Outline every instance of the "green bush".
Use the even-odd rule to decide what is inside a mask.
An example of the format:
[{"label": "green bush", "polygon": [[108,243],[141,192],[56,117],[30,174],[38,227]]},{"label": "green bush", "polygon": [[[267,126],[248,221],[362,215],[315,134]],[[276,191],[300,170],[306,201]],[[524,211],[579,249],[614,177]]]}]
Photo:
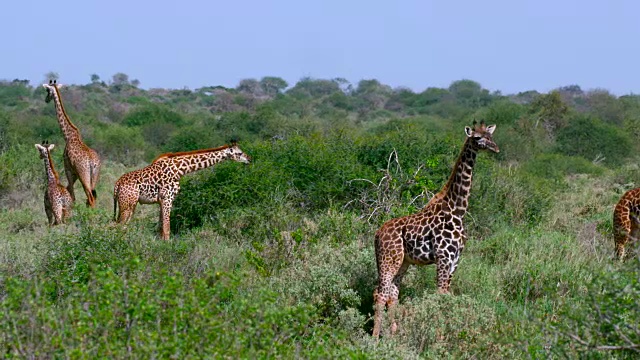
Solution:
[{"label": "green bush", "polygon": [[238,164],[224,163],[215,166],[213,173],[205,172],[185,179],[174,205],[173,212],[185,228],[199,226],[207,219],[215,218],[220,211],[231,208],[268,206],[274,198],[286,198],[289,203],[303,211],[327,208],[332,204],[346,201],[356,197],[359,187],[347,184],[350,179],[372,177],[372,172],[358,163],[355,158],[354,143],[351,139],[337,136],[324,136],[317,134],[309,138],[298,136],[275,142],[258,142],[251,145],[240,145],[252,158],[252,165],[241,168]]},{"label": "green bush", "polygon": [[584,301],[566,302],[560,310],[561,321],[556,321],[546,326],[549,337],[553,339],[550,347],[553,354],[564,357],[586,357],[596,359],[636,359],[640,340],[640,328],[638,320],[640,316],[640,284],[639,261],[637,257],[629,260],[626,264],[602,273],[597,276],[588,284],[589,292]]},{"label": "green bush", "polygon": [[[492,309],[465,295],[451,296],[445,296],[434,294],[429,290],[418,299],[411,300],[399,305],[399,308],[397,342],[414,345],[418,353],[425,358],[457,358],[468,357],[472,354],[484,353],[483,358],[487,356],[492,357],[492,351],[496,345],[490,334],[497,325],[497,319]],[[389,325],[387,320],[385,326]]]},{"label": "green bush", "polygon": [[570,156],[580,156],[585,158],[590,161],[598,159],[613,166],[620,165],[631,153],[633,149],[630,137],[616,126],[605,123],[595,118],[582,115],[579,115],[569,121],[568,125],[557,132],[557,148],[560,153]]},{"label": "green bush", "polygon": [[542,154],[523,165],[522,170],[530,175],[556,182],[564,182],[566,176],[580,174],[601,175],[604,170],[602,167],[591,162],[582,157],[572,156],[566,156],[559,154]]},{"label": "green bush", "polygon": [[123,120],[123,124],[127,126],[140,126],[157,123],[170,123],[180,127],[184,122],[183,117],[178,113],[174,111],[166,105],[154,103],[146,103],[140,105],[127,113]]},{"label": "green bush", "polygon": [[112,160],[130,166],[139,164],[144,158],[144,151],[147,146],[138,129],[125,127],[115,124],[104,126],[101,130],[96,132],[93,148],[102,156]]}]

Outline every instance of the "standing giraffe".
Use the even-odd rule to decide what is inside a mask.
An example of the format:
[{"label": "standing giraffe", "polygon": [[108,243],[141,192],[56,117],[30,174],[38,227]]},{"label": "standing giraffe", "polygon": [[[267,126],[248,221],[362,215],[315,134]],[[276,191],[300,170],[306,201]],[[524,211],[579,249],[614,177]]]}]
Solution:
[{"label": "standing giraffe", "polygon": [[[229,144],[216,148],[184,152],[162,154],[146,167],[125,174],[118,179],[114,188],[114,220],[121,224],[129,221],[138,202],[142,204],[148,204],[159,203],[160,209],[161,238],[165,240],[169,240],[170,215],[172,204],[180,188],[179,182],[182,176],[191,172],[206,168],[225,160],[232,160],[244,163],[250,163],[250,157],[243,152],[236,143]],[[119,205],[119,212],[116,218],[116,212]]]},{"label": "standing giraffe", "polygon": [[41,159],[44,159],[45,171],[47,175],[47,187],[44,196],[44,205],[46,214],[49,222],[49,226],[58,225],[64,223],[71,215],[71,210],[73,202],[72,197],[64,186],[59,183],[59,178],[50,155],[51,150],[54,148],[54,144],[49,144],[43,141],[43,145],[35,144],[35,147],[39,150]]},{"label": "standing giraffe", "polygon": [[474,120],[473,128],[465,126],[466,140],[448,181],[419,213],[387,221],[375,234],[375,250],[379,277],[378,284],[373,294],[375,307],[373,336],[377,338],[380,333],[383,312],[386,304],[391,322],[391,335],[397,331],[393,310],[398,301],[400,281],[410,265],[414,264],[419,265],[436,264],[438,293],[448,294],[452,275],[455,271],[467,238],[463,225],[463,219],[467,209],[472,179],[472,173],[478,151],[487,149],[498,154],[499,150],[492,138],[496,125],[485,126],[484,122],[477,126]]},{"label": "standing giraffe", "polygon": [[621,261],[625,259],[626,255],[625,247],[627,243],[636,243],[640,234],[640,188],[636,188],[628,191],[623,195],[615,207],[613,216],[614,232],[614,238],[616,257]]},{"label": "standing giraffe", "polygon": [[47,95],[45,100],[48,104],[53,99],[55,104],[57,119],[63,134],[66,143],[64,151],[64,163],[65,173],[68,181],[67,190],[75,202],[74,184],[79,178],[87,197],[87,206],[94,207],[97,194],[95,190],[98,181],[101,162],[97,152],[87,146],[82,140],[80,132],[76,126],[71,122],[64,109],[59,91],[60,85],[54,81],[50,81],[49,84],[43,84],[47,91]]}]

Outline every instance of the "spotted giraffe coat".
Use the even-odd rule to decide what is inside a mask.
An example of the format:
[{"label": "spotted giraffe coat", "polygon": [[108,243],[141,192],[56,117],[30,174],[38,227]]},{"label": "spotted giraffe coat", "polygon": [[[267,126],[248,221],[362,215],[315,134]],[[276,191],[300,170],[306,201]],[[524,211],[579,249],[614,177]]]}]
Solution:
[{"label": "spotted giraffe coat", "polygon": [[636,188],[628,191],[624,194],[614,208],[613,218],[614,230],[614,240],[616,256],[619,260],[624,260],[627,256],[627,245],[637,243],[640,235],[640,188]]},{"label": "spotted giraffe coat", "polygon": [[114,220],[121,224],[129,221],[135,209],[137,203],[146,204],[156,203],[160,205],[160,212],[161,236],[164,240],[169,239],[170,213],[174,199],[180,188],[179,181],[185,174],[212,166],[217,163],[226,160],[232,160],[244,163],[250,163],[250,158],[235,144],[210,149],[206,149],[189,152],[172,153],[164,154],[155,159],[152,163],[144,168],[127,173],[121,176],[117,181],[114,188]]},{"label": "spotted giraffe coat", "polygon": [[40,158],[44,160],[45,170],[47,177],[47,187],[44,196],[44,207],[48,220],[49,226],[59,225],[64,223],[71,215],[73,201],[67,189],[59,183],[59,178],[50,155],[50,151],[54,148],[54,144],[43,143],[42,145],[34,144],[40,154]]},{"label": "spotted giraffe coat", "polygon": [[[496,125],[487,126],[483,123],[473,128],[465,127],[467,138],[449,179],[444,186],[419,213],[390,220],[384,224],[375,234],[375,248],[379,279],[374,294],[375,311],[373,336],[377,337],[380,333],[383,308],[387,307],[393,319],[392,308],[398,301],[400,283],[409,266],[413,264],[418,265],[436,264],[438,293],[449,293],[451,277],[457,268],[459,259],[467,239],[463,224],[464,216],[467,209],[472,179],[472,172],[478,151],[486,149],[498,153],[499,149],[491,137]],[[394,321],[391,328],[392,333],[396,331],[397,325]]]},{"label": "spotted giraffe coat", "polygon": [[60,85],[51,80],[48,84],[42,84],[47,91],[46,102],[54,101],[57,119],[65,140],[65,146],[63,154],[65,173],[68,181],[67,190],[75,202],[75,197],[74,186],[76,181],[80,180],[87,199],[86,205],[94,208],[97,195],[96,188],[99,178],[101,163],[98,153],[83,142],[79,129],[70,120],[65,110],[59,90]]}]

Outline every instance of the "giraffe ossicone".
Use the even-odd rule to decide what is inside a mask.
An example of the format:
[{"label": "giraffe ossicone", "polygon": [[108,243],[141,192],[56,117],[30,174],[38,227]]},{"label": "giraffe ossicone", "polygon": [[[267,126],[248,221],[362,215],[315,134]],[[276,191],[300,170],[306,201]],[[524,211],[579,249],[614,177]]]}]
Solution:
[{"label": "giraffe ossicone", "polygon": [[498,153],[499,149],[492,137],[496,125],[478,124],[474,121],[473,127],[465,127],[466,140],[447,182],[439,192],[433,196],[427,205],[418,213],[386,221],[375,235],[375,249],[378,272],[378,284],[374,291],[374,321],[373,336],[377,338],[380,334],[384,309],[388,310],[392,335],[397,329],[397,324],[394,318],[394,308],[398,301],[401,280],[410,265],[421,265],[436,264],[438,293],[449,294],[451,278],[456,269],[467,239],[463,222],[467,209],[472,181],[472,173],[478,151],[487,150]]},{"label": "giraffe ossicone", "polygon": [[230,145],[225,145],[217,148],[205,149],[187,152],[169,153],[163,154],[154,159],[151,164],[143,168],[122,175],[116,182],[114,189],[114,220],[119,223],[125,223],[129,221],[138,203],[145,204],[152,204],[156,203],[160,205],[160,234],[163,240],[168,240],[170,235],[170,214],[173,202],[180,188],[179,180],[186,174],[212,166],[224,160],[230,160],[250,164],[251,158],[242,151],[236,143]]},{"label": "giraffe ossicone", "polygon": [[54,101],[57,119],[65,140],[65,147],[63,155],[65,172],[68,181],[67,190],[75,202],[74,184],[78,180],[80,180],[87,198],[87,206],[94,207],[97,194],[95,189],[98,181],[101,162],[100,158],[96,151],[88,147],[83,141],[79,130],[70,120],[64,108],[59,90],[60,84],[50,80],[48,84],[42,84],[47,91],[45,102]]},{"label": "giraffe ossicone", "polygon": [[45,210],[48,220],[49,226],[63,224],[71,215],[73,201],[70,194],[64,186],[59,183],[59,178],[54,166],[50,153],[56,145],[45,142],[41,144],[35,144],[36,149],[40,152],[40,158],[44,160],[45,170],[47,177],[47,187],[44,196],[44,204]]}]

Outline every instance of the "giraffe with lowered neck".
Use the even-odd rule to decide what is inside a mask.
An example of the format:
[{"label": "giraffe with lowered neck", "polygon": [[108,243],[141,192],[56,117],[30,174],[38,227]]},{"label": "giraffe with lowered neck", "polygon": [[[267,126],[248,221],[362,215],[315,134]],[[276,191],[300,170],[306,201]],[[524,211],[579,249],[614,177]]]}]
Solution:
[{"label": "giraffe with lowered neck", "polygon": [[75,202],[74,183],[79,179],[82,185],[87,198],[87,206],[94,207],[97,194],[95,189],[97,185],[101,163],[100,157],[97,152],[87,146],[83,141],[79,130],[70,120],[64,108],[59,90],[60,85],[51,80],[48,84],[42,84],[47,91],[46,102],[54,101],[56,111],[57,119],[63,134],[66,143],[64,151],[64,162],[65,174],[68,181],[67,190]]},{"label": "giraffe with lowered neck", "polygon": [[636,188],[626,192],[621,198],[614,208],[613,220],[614,228],[614,239],[616,256],[619,261],[624,261],[627,256],[627,250],[624,248],[629,244],[637,244],[640,236],[640,188]]},{"label": "giraffe with lowered neck", "polygon": [[231,144],[215,148],[184,152],[162,154],[149,165],[141,169],[126,173],[117,180],[114,189],[114,220],[119,223],[125,223],[129,221],[135,209],[137,203],[146,204],[156,203],[160,205],[160,234],[163,240],[169,240],[170,220],[170,214],[173,202],[180,188],[179,182],[182,176],[195,171],[207,168],[225,160],[231,160],[248,164],[252,159],[241,150],[235,142]]},{"label": "giraffe with lowered neck", "polygon": [[447,182],[443,187],[428,203],[421,211],[415,214],[387,221],[375,234],[375,249],[379,280],[373,294],[375,306],[373,336],[377,338],[381,330],[383,313],[386,305],[391,323],[391,334],[396,333],[397,327],[394,317],[394,308],[398,301],[401,280],[410,265],[421,265],[436,264],[438,293],[446,294],[450,293],[450,282],[467,239],[463,224],[463,220],[467,209],[472,179],[472,173],[478,151],[487,150],[498,153],[499,149],[492,138],[496,125],[485,126],[484,122],[477,126],[474,120],[473,127],[465,127],[466,139],[459,157]]},{"label": "giraffe with lowered neck", "polygon": [[34,144],[40,153],[40,158],[44,159],[45,171],[47,175],[47,187],[44,196],[44,205],[49,224],[51,226],[62,224],[71,216],[71,210],[73,202],[71,196],[65,187],[60,184],[58,175],[54,167],[50,152],[54,148],[54,144],[49,144],[43,141],[43,144]]}]

